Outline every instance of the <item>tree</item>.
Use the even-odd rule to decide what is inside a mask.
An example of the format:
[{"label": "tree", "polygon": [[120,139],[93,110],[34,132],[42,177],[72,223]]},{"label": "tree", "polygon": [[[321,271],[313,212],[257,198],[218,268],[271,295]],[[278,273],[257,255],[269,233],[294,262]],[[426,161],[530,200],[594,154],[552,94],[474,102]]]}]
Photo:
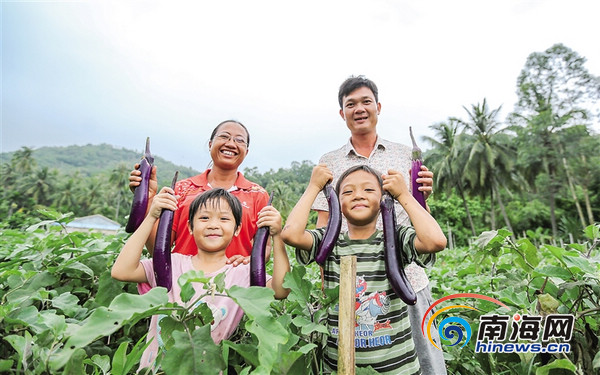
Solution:
[{"label": "tree", "polygon": [[[512,227],[506,212],[504,203],[501,196],[499,187],[502,181],[505,186],[513,178],[512,167],[516,154],[515,149],[510,146],[510,138],[501,127],[501,123],[496,118],[502,107],[489,111],[485,97],[482,104],[472,105],[470,110],[464,107],[468,114],[470,120],[464,121],[459,119],[455,120],[463,125],[469,136],[465,140],[465,148],[460,152],[465,152],[467,156],[464,168],[464,177],[468,180],[471,190],[478,195],[483,196],[489,193],[492,203],[497,200],[507,228],[512,232]],[[492,207],[491,218],[493,227],[495,226],[493,206]]]},{"label": "tree", "polygon": [[562,44],[556,44],[545,51],[530,54],[517,80],[518,101],[514,112],[510,117],[517,135],[517,142],[522,153],[519,161],[524,168],[530,171],[529,180],[533,181],[542,172],[548,173],[549,180],[546,189],[551,215],[551,224],[554,237],[558,234],[556,215],[556,196],[560,185],[557,178],[559,171],[565,167],[561,150],[561,130],[574,125],[586,124],[593,115],[588,109],[600,98],[600,80],[588,72],[584,65],[586,59]]},{"label": "tree", "polygon": [[24,185],[25,193],[32,198],[38,204],[48,206],[50,203],[50,198],[54,190],[54,183],[58,174],[59,173],[55,170],[50,171],[46,166],[37,170],[26,179]]},{"label": "tree", "polygon": [[437,191],[442,191],[452,195],[453,187],[457,191],[463,203],[467,216],[473,237],[476,236],[475,228],[465,195],[465,181],[460,171],[464,170],[465,161],[463,157],[464,153],[460,153],[462,137],[458,133],[458,122],[454,118],[448,121],[429,126],[435,133],[434,137],[425,136],[423,138],[431,144],[432,148],[426,153],[425,164],[435,171],[434,188]]}]

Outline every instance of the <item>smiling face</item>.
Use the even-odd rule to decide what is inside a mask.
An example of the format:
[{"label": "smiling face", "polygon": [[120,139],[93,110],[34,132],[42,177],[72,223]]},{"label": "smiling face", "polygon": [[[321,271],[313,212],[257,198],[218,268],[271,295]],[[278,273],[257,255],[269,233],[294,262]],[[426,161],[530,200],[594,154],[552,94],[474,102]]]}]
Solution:
[{"label": "smiling face", "polygon": [[363,135],[376,132],[377,119],[381,109],[381,104],[377,102],[373,93],[368,87],[363,86],[353,91],[342,99],[342,107],[340,110],[340,115],[346,122],[347,126],[353,135]]},{"label": "smiling face", "polygon": [[[233,122],[226,122],[219,126],[209,144],[211,156],[214,166],[224,169],[237,169],[241,164],[245,158],[248,152],[248,135],[245,129],[237,123]],[[241,142],[243,139],[245,143]]]},{"label": "smiling face", "polygon": [[234,236],[239,234],[241,227],[236,227],[236,220],[232,210],[228,202],[223,198],[218,198],[206,202],[206,204],[199,206],[193,217],[193,222],[190,226],[190,230],[193,237],[199,250],[210,252],[225,251]]},{"label": "smiling face", "polygon": [[351,173],[341,181],[339,191],[340,203],[342,212],[348,223],[357,226],[361,226],[372,223],[377,220],[380,208],[380,202],[382,195],[382,191],[378,179],[373,174],[363,170],[358,170]]}]

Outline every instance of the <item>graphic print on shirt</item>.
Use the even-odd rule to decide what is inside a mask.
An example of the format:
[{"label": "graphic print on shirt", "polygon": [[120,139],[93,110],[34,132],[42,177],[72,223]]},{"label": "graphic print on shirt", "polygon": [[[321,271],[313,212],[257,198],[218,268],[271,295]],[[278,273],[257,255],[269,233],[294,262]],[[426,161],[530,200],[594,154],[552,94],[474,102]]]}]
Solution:
[{"label": "graphic print on shirt", "polygon": [[[391,336],[386,333],[386,329],[391,329],[390,319],[377,319],[380,315],[384,315],[389,312],[391,304],[390,299],[385,292],[379,292],[377,291],[367,294],[367,282],[363,276],[357,276],[356,281],[356,290],[355,315],[356,319],[355,332],[355,348],[372,348],[391,344]],[[333,328],[332,333],[337,335],[339,332],[337,328]]]}]

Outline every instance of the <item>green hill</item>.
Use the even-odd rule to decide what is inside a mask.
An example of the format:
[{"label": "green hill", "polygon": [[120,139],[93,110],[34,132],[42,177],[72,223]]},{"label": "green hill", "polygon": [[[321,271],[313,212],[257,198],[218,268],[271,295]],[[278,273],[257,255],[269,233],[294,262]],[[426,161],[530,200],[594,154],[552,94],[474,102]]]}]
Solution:
[{"label": "green hill", "polygon": [[[141,159],[141,152],[121,148],[116,148],[107,144],[93,145],[89,144],[84,146],[48,147],[43,147],[33,150],[33,157],[39,167],[46,167],[57,170],[63,174],[71,175],[77,172],[82,176],[92,176],[104,172],[108,172],[123,165],[131,169],[135,163]],[[158,174],[159,186],[169,185],[176,170],[179,170],[179,179],[186,178],[200,173],[192,168],[177,165],[158,156],[153,155],[155,159],[154,163],[158,166]],[[10,161],[14,152],[0,154],[0,162],[5,163]]]}]

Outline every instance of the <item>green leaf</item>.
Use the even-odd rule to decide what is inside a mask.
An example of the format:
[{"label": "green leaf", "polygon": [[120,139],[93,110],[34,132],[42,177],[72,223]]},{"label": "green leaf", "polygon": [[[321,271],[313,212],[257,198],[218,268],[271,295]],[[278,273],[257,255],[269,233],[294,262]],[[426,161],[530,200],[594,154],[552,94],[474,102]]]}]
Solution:
[{"label": "green leaf", "polygon": [[76,271],[79,273],[87,274],[89,276],[93,278],[94,274],[93,270],[84,264],[79,262],[72,262],[64,265],[58,268],[57,267],[57,272],[61,272]]},{"label": "green leaf", "polygon": [[566,250],[562,248],[549,245],[546,245],[542,248],[549,250],[551,254],[555,256],[557,259],[563,263],[563,255],[567,252]]},{"label": "green leaf", "polygon": [[529,301],[528,301],[526,292],[521,292],[515,293],[514,288],[511,287],[502,289],[498,293],[499,297],[497,298],[501,301],[509,305],[515,306],[519,309],[525,309],[529,305]]},{"label": "green leaf", "polygon": [[2,359],[0,361],[0,372],[9,372],[9,370],[13,369],[14,360]]},{"label": "green leaf", "polygon": [[223,344],[224,352],[228,348],[230,348],[242,356],[245,362],[246,362],[254,367],[259,367],[258,358],[258,350],[256,345],[248,344],[244,344],[232,342],[228,340],[224,340],[222,343]]},{"label": "green leaf", "polygon": [[278,346],[287,342],[291,333],[274,318],[270,316],[267,317],[261,317],[257,319],[248,321],[245,326],[246,330],[256,336],[259,340],[258,351],[259,363],[263,366],[270,372],[274,367],[278,361]]},{"label": "green leaf", "polygon": [[290,289],[290,293],[287,298],[288,301],[297,302],[302,306],[305,306],[311,302],[311,292],[314,287],[309,281],[303,278],[305,276],[306,270],[304,266],[294,266],[291,271],[285,275],[283,286]]},{"label": "green leaf", "polygon": [[78,348],[73,354],[70,358],[65,367],[62,373],[70,375],[86,375],[84,364],[83,362],[87,355],[84,349]]},{"label": "green leaf", "polygon": [[90,316],[79,325],[73,328],[63,350],[54,355],[50,360],[52,369],[56,371],[63,367],[76,350],[85,346],[100,337],[109,335],[117,330],[127,321],[135,317],[138,319],[142,317],[149,316],[156,312],[157,308],[168,301],[168,297],[165,288],[152,288],[149,292],[141,296],[124,293],[116,297],[108,308],[102,307],[97,308]]},{"label": "green leaf", "polygon": [[128,343],[126,342],[121,343],[115,352],[112,362],[112,375],[124,375],[129,374],[131,369],[138,363],[146,348],[152,343],[150,342],[145,343],[147,335],[143,335],[137,342],[132,349],[129,355],[127,353]]},{"label": "green leaf", "polygon": [[592,364],[594,369],[600,369],[600,351],[598,351],[594,357],[593,362]]},{"label": "green leaf", "polygon": [[76,296],[68,292],[60,295],[52,299],[52,305],[56,308],[62,310],[66,316],[71,317],[75,316],[82,308],[78,305],[79,300]]},{"label": "green leaf", "polygon": [[302,316],[297,316],[292,321],[295,326],[300,328],[303,335],[309,335],[313,332],[319,332],[324,334],[328,334],[328,331],[325,325],[316,323],[314,323],[308,319]]},{"label": "green leaf", "polygon": [[591,264],[589,259],[581,256],[569,256],[565,255],[563,258],[566,265],[572,273],[580,273],[582,272],[591,276],[592,277],[598,278],[598,267]]},{"label": "green leaf", "polygon": [[117,281],[110,276],[110,272],[106,272],[101,274],[98,280],[98,290],[95,297],[95,302],[102,306],[109,306],[110,302],[114,299],[114,297],[122,293],[123,293],[123,286],[126,284],[123,282]]},{"label": "green leaf", "polygon": [[227,292],[227,293],[244,311],[251,319],[266,318],[271,318],[270,305],[274,300],[274,292],[272,289],[263,287],[252,287],[246,288],[233,285]]},{"label": "green leaf", "polygon": [[[517,247],[523,254],[527,263],[535,268],[540,263],[539,252],[537,247],[532,244],[529,239],[525,238],[517,241]],[[531,272],[530,267],[525,271]]]},{"label": "green leaf", "polygon": [[559,278],[563,280],[570,280],[572,276],[571,272],[564,268],[556,266],[547,265],[542,267],[535,269],[532,275],[534,277],[542,276],[547,277],[555,277]]},{"label": "green leaf", "polygon": [[161,363],[161,366],[167,374],[180,375],[185,375],[196,374],[200,375],[207,374],[207,375],[218,374],[225,369],[226,365],[223,360],[220,347],[215,344],[210,333],[210,326],[206,325],[197,329],[190,334],[185,332],[174,331],[173,336],[175,343],[167,352]]},{"label": "green leaf", "polygon": [[23,363],[27,363],[27,361],[31,355],[31,348],[33,341],[31,334],[27,331],[25,331],[24,336],[14,335],[5,336],[4,340],[8,342],[18,354],[22,364]]},{"label": "green leaf", "polygon": [[558,359],[544,366],[539,367],[536,371],[536,375],[548,375],[552,369],[562,369],[569,370],[575,373],[576,371],[576,366],[572,362],[567,359]]},{"label": "green leaf", "polygon": [[94,355],[93,355],[90,361],[92,363],[96,366],[101,370],[103,374],[108,374],[111,368],[110,361],[110,357],[106,355],[100,355],[96,354]]},{"label": "green leaf", "polygon": [[584,229],[584,234],[588,239],[592,240],[596,239],[600,239],[600,224],[595,224],[597,225],[590,225]]}]

